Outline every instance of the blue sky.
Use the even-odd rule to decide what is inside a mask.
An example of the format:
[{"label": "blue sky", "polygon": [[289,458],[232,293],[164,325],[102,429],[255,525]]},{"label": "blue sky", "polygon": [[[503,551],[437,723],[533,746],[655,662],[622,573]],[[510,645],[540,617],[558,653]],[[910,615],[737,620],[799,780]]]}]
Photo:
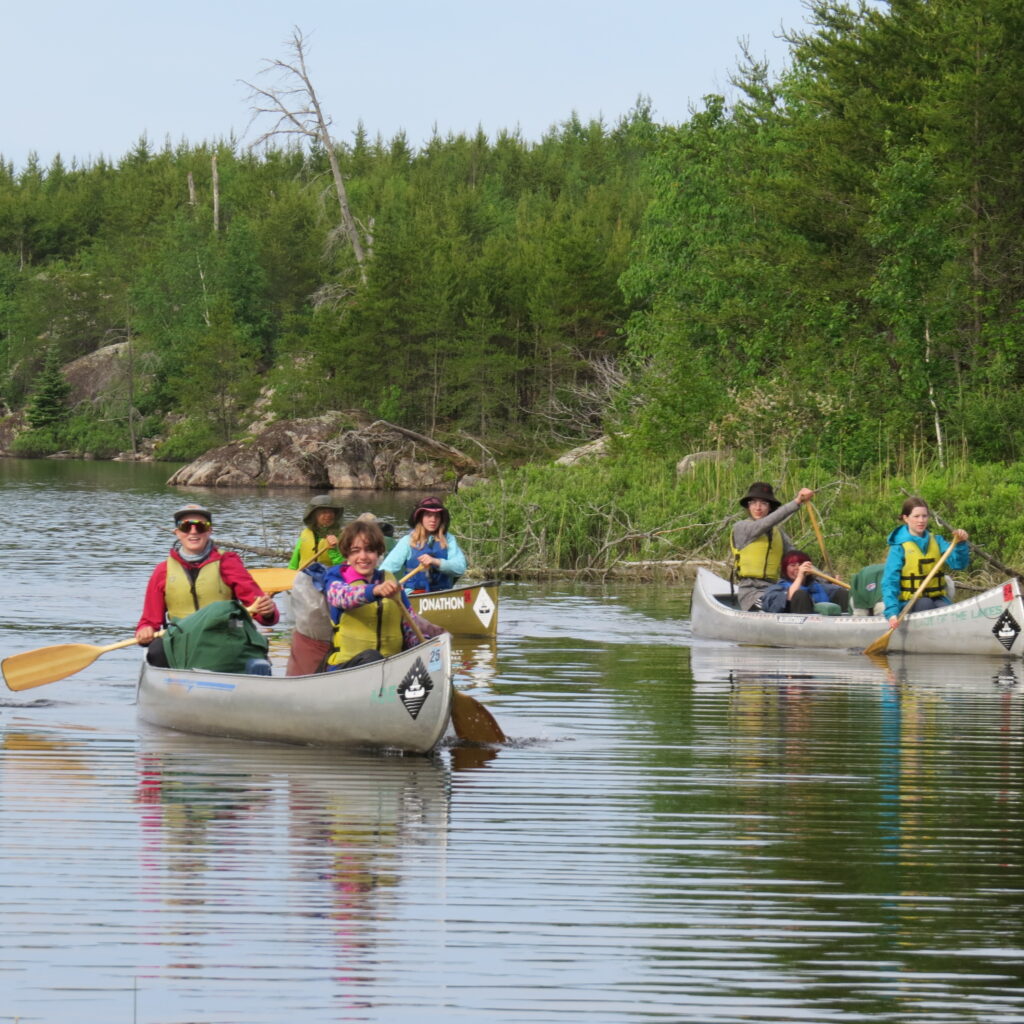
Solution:
[{"label": "blue sky", "polygon": [[5,108],[0,129],[0,154],[19,171],[33,150],[45,166],[58,151],[66,163],[104,157],[117,161],[144,133],[153,145],[234,137],[251,142],[249,92],[240,80],[256,80],[264,58],[287,57],[286,43],[296,25],[308,36],[310,73],[339,140],[347,142],[360,118],[370,134],[389,138],[402,129],[414,147],[425,142],[435,125],[441,134],[518,128],[530,140],[576,111],[584,120],[600,116],[612,124],[643,95],[650,97],[657,120],[680,123],[709,91],[730,94],[729,77],[738,65],[741,38],[777,72],[786,64],[787,50],[778,31],[806,26],[804,0],[457,0],[366,2],[343,0],[209,0],[196,4],[153,0],[38,0],[8,5],[0,18],[0,81]]}]

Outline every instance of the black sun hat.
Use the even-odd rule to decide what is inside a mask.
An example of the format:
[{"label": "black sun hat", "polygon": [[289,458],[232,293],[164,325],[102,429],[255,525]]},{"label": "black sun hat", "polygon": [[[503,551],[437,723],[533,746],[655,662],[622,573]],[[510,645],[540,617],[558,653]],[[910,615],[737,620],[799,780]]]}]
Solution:
[{"label": "black sun hat", "polygon": [[739,504],[745,508],[747,508],[751,500],[762,500],[768,502],[773,511],[781,506],[782,503],[775,497],[772,486],[764,482],[756,482],[751,484],[746,495],[739,500]]}]

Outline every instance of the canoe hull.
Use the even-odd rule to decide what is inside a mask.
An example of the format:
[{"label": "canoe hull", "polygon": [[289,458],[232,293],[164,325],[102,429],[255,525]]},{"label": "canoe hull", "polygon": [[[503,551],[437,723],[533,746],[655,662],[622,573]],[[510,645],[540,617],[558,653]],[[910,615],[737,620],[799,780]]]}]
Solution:
[{"label": "canoe hull", "polygon": [[137,690],[138,716],[147,723],[184,732],[232,738],[349,748],[385,748],[425,754],[437,745],[449,725],[452,699],[450,638],[444,634],[380,662],[337,672],[288,677],[278,677],[158,668],[143,662]]},{"label": "canoe hull", "polygon": [[414,612],[456,636],[479,637],[493,637],[497,635],[498,613],[498,582],[488,581],[476,585],[429,593],[409,595]]},{"label": "canoe hull", "polygon": [[[834,616],[779,614],[740,611],[731,603],[730,582],[705,569],[699,569],[692,596],[691,627],[694,636],[761,646],[863,650],[888,632],[888,621],[882,616]],[[1024,624],[1024,607],[1018,582],[1015,578],[978,595],[944,608],[909,614],[889,639],[888,650],[894,652],[1024,657],[1024,641],[1019,637]]]}]

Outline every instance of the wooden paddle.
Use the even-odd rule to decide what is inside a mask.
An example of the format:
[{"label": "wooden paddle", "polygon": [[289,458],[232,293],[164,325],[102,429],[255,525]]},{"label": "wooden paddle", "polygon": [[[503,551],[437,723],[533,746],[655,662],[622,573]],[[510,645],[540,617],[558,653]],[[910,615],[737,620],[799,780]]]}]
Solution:
[{"label": "wooden paddle", "polygon": [[814,569],[813,574],[826,581],[847,589],[847,590],[851,589],[851,585],[839,579],[833,577]]},{"label": "wooden paddle", "polygon": [[[460,739],[482,744],[507,742],[507,738],[489,710],[482,704],[468,695],[456,689],[453,684],[451,717],[454,729]],[[403,616],[421,643],[426,641],[422,631],[398,594],[393,597],[399,607]]]},{"label": "wooden paddle", "polygon": [[288,591],[293,587],[296,573],[301,571],[318,559],[323,552],[323,547],[319,543],[312,556],[300,565],[297,570],[282,567],[258,568],[249,570],[250,575],[260,588],[269,596]]},{"label": "wooden paddle", "polygon": [[[86,644],[61,644],[9,656],[0,662],[0,670],[9,689],[19,691],[54,682],[83,670],[105,653],[137,644],[135,637],[108,645],[102,646]],[[252,616],[256,607],[257,601],[245,609]],[[154,632],[154,639],[164,635],[165,630]]]},{"label": "wooden paddle", "polygon": [[[54,682],[83,670],[102,655],[111,651],[136,645],[135,637],[105,646],[85,644],[61,644],[13,655],[0,661],[0,668],[9,690],[20,691]],[[163,635],[161,630],[155,636]]]},{"label": "wooden paddle", "polygon": [[959,542],[955,538],[924,579],[918,588],[899,613],[896,624],[890,628],[886,633],[867,647],[863,653],[869,656],[881,653],[886,651],[892,635],[903,619],[910,611],[929,583],[946,561]]},{"label": "wooden paddle", "polygon": [[[823,536],[818,518],[812,502],[808,501],[806,506],[813,529],[821,552],[823,564],[827,569],[831,569],[830,560],[825,545]],[[829,582],[839,582],[831,580]],[[822,578],[830,578],[822,576]]]}]

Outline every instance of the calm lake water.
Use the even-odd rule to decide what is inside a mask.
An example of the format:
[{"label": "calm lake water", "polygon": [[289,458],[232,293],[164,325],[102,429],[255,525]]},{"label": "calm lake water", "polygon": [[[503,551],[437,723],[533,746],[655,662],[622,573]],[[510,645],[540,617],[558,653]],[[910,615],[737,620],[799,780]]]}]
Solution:
[{"label": "calm lake water", "polygon": [[[888,1022],[1024,1022],[1024,716],[1021,666],[1000,660],[908,658],[877,666],[861,655],[784,652],[694,641],[689,634],[687,587],[508,584],[502,588],[499,639],[459,644],[457,685],[488,705],[511,740],[492,756],[449,745],[430,758],[338,753],[181,736],[137,723],[133,701],[139,654],[132,648],[108,653],[75,677],[20,693],[0,689],[0,1022],[63,1024],[266,1024],[363,1021],[582,1022]],[[163,485],[171,467],[0,460],[0,657],[61,642],[109,644],[132,635],[149,571],[167,553],[171,510],[194,497],[211,503],[219,538],[267,547],[290,546],[308,494],[177,491]],[[417,495],[350,495],[346,519],[368,509],[402,522]],[[283,662],[287,632],[275,637],[275,661]]]}]

